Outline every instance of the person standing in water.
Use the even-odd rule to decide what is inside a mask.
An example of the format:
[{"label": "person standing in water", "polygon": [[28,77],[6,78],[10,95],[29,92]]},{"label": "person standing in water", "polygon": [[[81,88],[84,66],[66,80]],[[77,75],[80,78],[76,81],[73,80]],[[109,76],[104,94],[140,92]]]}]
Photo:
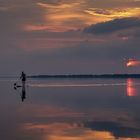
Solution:
[{"label": "person standing in water", "polygon": [[22,81],[22,86],[25,86],[26,78],[26,74],[22,71],[20,78]]},{"label": "person standing in water", "polygon": [[26,75],[22,70],[22,72],[20,78],[22,82],[22,93],[21,95],[22,103],[26,97],[26,90],[25,85],[27,76]]}]

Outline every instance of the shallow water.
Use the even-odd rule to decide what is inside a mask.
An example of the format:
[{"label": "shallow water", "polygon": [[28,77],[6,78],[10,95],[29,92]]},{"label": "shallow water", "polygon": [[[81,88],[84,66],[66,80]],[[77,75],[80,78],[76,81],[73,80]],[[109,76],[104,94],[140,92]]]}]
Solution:
[{"label": "shallow water", "polygon": [[56,79],[48,79],[44,80],[40,79],[32,79],[28,80],[27,84],[24,90],[21,87],[15,90],[13,86],[15,79],[0,79],[0,96],[1,94],[0,103],[0,135],[2,140],[70,140],[101,140],[105,139],[114,140],[140,140],[140,110],[139,112],[140,104],[140,80],[136,79]]}]

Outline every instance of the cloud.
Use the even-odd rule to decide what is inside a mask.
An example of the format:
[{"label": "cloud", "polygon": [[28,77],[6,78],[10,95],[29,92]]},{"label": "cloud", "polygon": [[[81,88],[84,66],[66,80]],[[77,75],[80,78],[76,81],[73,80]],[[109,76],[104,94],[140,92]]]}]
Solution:
[{"label": "cloud", "polygon": [[[10,18],[12,21],[12,17],[16,24],[17,24],[27,31],[43,30],[44,31],[57,31],[57,32],[70,30],[81,29],[85,28],[88,24],[88,26],[92,24],[93,23],[97,23],[106,21],[119,17],[124,17],[137,15],[138,12],[139,14],[139,8],[135,7],[132,9],[131,7],[127,6],[125,9],[121,7],[117,7],[115,10],[110,7],[107,8],[105,7],[100,8],[97,1],[85,0],[73,0],[69,1],[61,0],[45,0],[47,1],[39,0],[36,1],[32,0],[26,1],[11,0],[13,1],[8,0],[8,2],[3,2],[0,6],[0,11],[4,12],[9,11]],[[113,3],[109,1],[111,0],[106,0],[106,3]],[[97,8],[96,6],[97,3]]]},{"label": "cloud", "polygon": [[76,6],[80,4],[78,3],[63,3],[59,4],[61,3],[55,4],[51,4],[38,2],[37,5],[38,5],[44,8],[50,8],[59,9],[72,8],[74,6]]},{"label": "cloud", "polygon": [[94,34],[107,34],[115,32],[122,30],[133,28],[140,27],[140,18],[132,17],[128,18],[115,19],[110,21],[109,21],[96,24],[94,24],[84,29],[84,32]]},{"label": "cloud", "polygon": [[110,19],[127,17],[135,16],[139,15],[140,8],[132,8],[134,9],[130,8],[123,8],[109,9],[92,8],[88,8],[90,9],[85,10],[85,12],[91,15],[101,17],[105,17],[109,19],[110,17]]},{"label": "cloud", "polygon": [[[77,29],[85,27],[88,22],[91,21],[91,16],[90,18],[86,16],[87,14],[83,12],[83,6],[82,8],[83,1],[77,0],[75,1],[69,1],[71,2],[63,1],[58,1],[53,3],[45,2],[38,2],[37,5],[39,7],[44,11],[43,17],[45,21],[43,24],[44,30],[46,29],[53,32],[61,32],[71,30],[77,30]],[[36,25],[36,27],[38,31],[38,27]],[[92,18],[92,22],[94,21]],[[28,29],[30,29],[29,27]],[[34,29],[35,31],[35,28]]]}]

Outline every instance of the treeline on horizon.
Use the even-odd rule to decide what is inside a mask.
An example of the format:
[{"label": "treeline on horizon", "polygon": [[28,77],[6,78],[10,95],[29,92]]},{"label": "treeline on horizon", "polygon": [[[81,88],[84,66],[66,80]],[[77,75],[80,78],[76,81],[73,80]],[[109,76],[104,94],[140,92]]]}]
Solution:
[{"label": "treeline on horizon", "polygon": [[140,74],[102,74],[98,75],[90,74],[69,74],[67,75],[36,75],[28,76],[28,78],[140,78]]}]

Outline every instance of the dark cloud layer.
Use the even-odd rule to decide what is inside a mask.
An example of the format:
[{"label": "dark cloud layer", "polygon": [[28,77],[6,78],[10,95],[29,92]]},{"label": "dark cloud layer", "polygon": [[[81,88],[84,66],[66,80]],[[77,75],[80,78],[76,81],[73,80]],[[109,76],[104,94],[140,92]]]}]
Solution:
[{"label": "dark cloud layer", "polygon": [[133,28],[140,27],[140,18],[130,17],[132,18],[128,18],[114,19],[114,20],[101,23],[100,23],[93,25],[90,26],[84,29],[84,32],[95,34],[106,34],[111,33],[122,30]]}]

